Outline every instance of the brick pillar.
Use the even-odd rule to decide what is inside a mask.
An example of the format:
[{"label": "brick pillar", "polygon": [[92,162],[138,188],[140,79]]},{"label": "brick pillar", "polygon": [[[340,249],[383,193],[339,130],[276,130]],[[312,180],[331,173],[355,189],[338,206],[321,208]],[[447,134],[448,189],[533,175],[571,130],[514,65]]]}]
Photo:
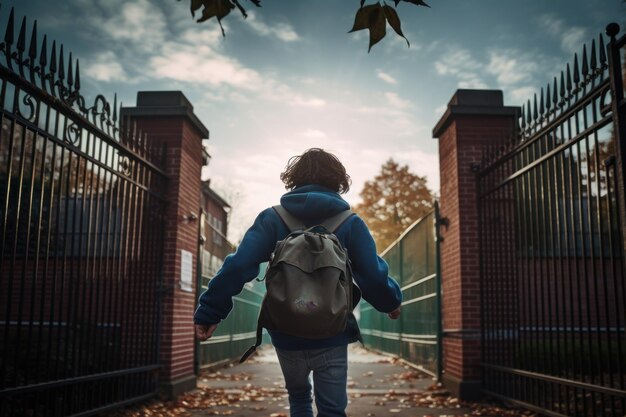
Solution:
[{"label": "brick pillar", "polygon": [[[163,267],[164,292],[162,302],[160,361],[162,368],[160,376],[162,390],[170,397],[196,387],[196,377],[194,373],[194,335],[192,319],[195,306],[195,287],[197,280],[197,259],[199,240],[199,212],[201,205],[201,169],[204,163],[202,140],[208,137],[208,130],[193,112],[193,107],[184,95],[178,91],[138,92],[136,107],[122,109],[121,116],[136,124],[137,128],[147,135],[148,140],[167,147],[164,168],[170,178],[166,189],[160,190],[167,198]],[[191,292],[181,289],[182,255],[183,250],[192,254],[191,271]]]},{"label": "brick pillar", "polygon": [[477,185],[476,176],[471,167],[479,163],[485,146],[501,143],[511,138],[519,108],[503,106],[502,92],[498,90],[457,90],[449,103],[446,111],[433,130],[433,137],[439,139],[440,177],[441,181],[440,196],[441,216],[448,219],[448,226],[441,228],[442,241],[440,246],[442,291],[443,349],[443,383],[453,393],[463,399],[475,399],[481,395],[481,333],[479,223]]}]

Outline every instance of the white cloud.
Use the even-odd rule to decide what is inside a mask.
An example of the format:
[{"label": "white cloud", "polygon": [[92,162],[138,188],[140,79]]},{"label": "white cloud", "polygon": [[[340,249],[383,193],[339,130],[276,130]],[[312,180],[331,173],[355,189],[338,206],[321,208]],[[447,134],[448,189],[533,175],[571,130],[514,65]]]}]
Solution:
[{"label": "white cloud", "polygon": [[262,36],[273,36],[285,42],[291,42],[300,40],[299,36],[291,25],[286,23],[274,23],[270,26],[257,17],[254,12],[249,12],[246,21],[249,27]]},{"label": "white cloud", "polygon": [[565,21],[551,14],[543,14],[537,20],[539,26],[553,36],[560,39],[561,47],[564,51],[572,53],[580,50],[587,36],[587,31],[585,28],[578,26],[568,26]]},{"label": "white cloud", "polygon": [[479,70],[483,67],[477,60],[473,58],[469,50],[456,47],[452,47],[440,59],[435,62],[435,70],[440,75],[452,75],[458,79],[458,86],[461,88],[487,88],[487,85],[479,74]]},{"label": "white cloud", "polygon": [[313,129],[309,128],[302,133],[302,136],[309,138],[315,138],[313,139],[323,138],[327,138],[328,136],[326,133],[322,131],[317,129]]},{"label": "white cloud", "polygon": [[99,29],[107,36],[114,40],[124,42],[130,42],[134,48],[145,51],[151,51],[156,47],[162,43],[165,37],[167,27],[165,17],[160,8],[156,7],[148,0],[137,0],[131,3],[123,3],[108,17],[103,16],[101,12],[96,9],[94,12],[87,14],[88,18],[93,26]]},{"label": "white cloud", "polygon": [[215,86],[228,85],[249,90],[256,90],[262,82],[262,76],[256,71],[242,66],[237,60],[220,54],[216,54],[210,46],[189,44],[178,42],[165,43],[162,51],[149,60],[148,65],[156,78],[166,78],[184,82],[205,84]]},{"label": "white cloud", "polygon": [[411,107],[412,107],[412,103],[408,100],[403,99],[399,97],[397,93],[390,92],[386,92],[385,95],[386,98],[388,103],[393,107],[399,109],[407,109]]},{"label": "white cloud", "polygon": [[93,63],[88,64],[85,68],[85,72],[89,77],[97,80],[106,82],[115,81],[129,81],[129,77],[117,59],[116,55],[111,50],[98,55],[92,59]]},{"label": "white cloud", "polygon": [[320,98],[312,97],[305,97],[299,94],[290,91],[285,94],[283,100],[280,99],[280,97],[273,97],[270,92],[268,99],[274,99],[279,101],[283,101],[287,103],[295,106],[313,108],[321,108],[327,105],[326,101]]},{"label": "white cloud", "polygon": [[438,74],[443,75],[457,75],[462,72],[468,70],[476,71],[482,66],[471,56],[470,50],[459,48],[452,48],[447,52],[445,53],[441,59],[435,62],[435,68]]},{"label": "white cloud", "polygon": [[521,82],[530,80],[538,68],[534,58],[515,50],[493,50],[489,52],[489,63],[487,67],[487,72],[495,75],[500,86],[506,88],[510,86]]},{"label": "white cloud", "polygon": [[437,107],[434,111],[435,115],[439,116],[440,117],[444,114],[447,109],[447,104],[443,104],[443,105]]},{"label": "white cloud", "polygon": [[148,61],[148,67],[151,71],[154,78],[175,80],[179,82],[212,87],[205,97],[214,101],[235,100],[241,102],[250,100],[252,95],[267,101],[280,102],[292,106],[312,108],[320,108],[326,106],[326,101],[320,97],[310,96],[297,92],[291,87],[277,80],[270,74],[264,74],[245,66],[238,60],[223,53],[222,46],[217,30],[213,28],[204,30],[190,29],[184,32],[177,39],[163,43],[160,51],[153,55]]},{"label": "white cloud", "polygon": [[429,190],[437,192],[439,189],[439,175],[440,171],[439,164],[439,156],[438,152],[427,152],[416,147],[415,148],[403,150],[402,152],[395,152],[392,157],[401,164],[406,164],[410,167],[411,171],[418,175],[427,177],[427,183]]},{"label": "white cloud", "polygon": [[386,82],[386,83],[393,84],[397,84],[397,80],[393,77],[390,75],[386,73],[381,70],[378,70],[377,73],[378,78],[379,78]]},{"label": "white cloud", "polygon": [[369,35],[367,30],[359,30],[361,31],[357,31],[349,33],[350,38],[353,42],[364,43],[368,44],[367,43],[369,40]]},{"label": "white cloud", "polygon": [[568,29],[563,33],[561,41],[561,45],[564,50],[571,53],[579,51],[586,40],[587,36],[587,32],[584,28],[580,27],[573,27]]},{"label": "white cloud", "polygon": [[527,87],[522,87],[511,89],[509,93],[509,97],[512,103],[519,103],[523,104],[527,102],[527,100],[531,99],[536,92],[537,94],[537,89],[533,87],[525,86]]}]

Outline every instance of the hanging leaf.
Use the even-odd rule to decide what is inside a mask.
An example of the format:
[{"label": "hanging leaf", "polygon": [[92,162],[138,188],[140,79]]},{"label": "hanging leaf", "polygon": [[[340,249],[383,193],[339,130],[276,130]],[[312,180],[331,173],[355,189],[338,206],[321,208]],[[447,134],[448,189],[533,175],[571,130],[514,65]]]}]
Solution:
[{"label": "hanging leaf", "polygon": [[394,0],[396,6],[402,1],[409,3],[414,4],[418,6],[422,6],[430,8],[431,7],[422,0]]},{"label": "hanging leaf", "polygon": [[[372,47],[386,36],[386,26],[387,22],[398,35],[405,39],[409,47],[410,43],[402,31],[400,18],[395,8],[385,4],[383,7],[380,2],[370,5],[365,5],[366,0],[360,0],[360,7],[356,14],[353,26],[349,33],[365,29],[368,29],[370,37],[368,52],[370,52]],[[225,17],[236,7],[246,19],[248,15],[246,10],[243,6],[241,0],[190,0],[190,8],[192,16],[195,17],[196,12],[202,8],[202,15],[197,21],[198,23],[207,21],[215,17],[218,21],[224,37],[225,33],[221,20]],[[402,1],[420,6],[431,7],[422,0],[394,0],[395,7]],[[261,0],[248,0],[257,7],[261,7]]]},{"label": "hanging leaf", "polygon": [[380,2],[360,8],[356,13],[353,28],[348,32],[350,33],[368,28],[370,35],[370,40],[368,52],[371,50],[372,46],[379,42],[386,34],[386,17]]},{"label": "hanging leaf", "polygon": [[395,9],[390,6],[386,5],[383,8],[387,21],[394,31],[400,36],[405,39],[409,48],[410,44],[408,40],[404,35],[401,29],[401,24],[400,19]]},{"label": "hanging leaf", "polygon": [[201,18],[197,20],[198,23],[203,22],[214,17],[220,20],[230,13],[230,12],[235,6],[228,0],[203,0],[204,9],[203,9]]},{"label": "hanging leaf", "polygon": [[[245,19],[246,18],[248,17],[247,13],[245,9],[238,0],[231,0],[231,1],[239,10]],[[261,7],[260,0],[249,0],[258,7]]]},{"label": "hanging leaf", "polygon": [[354,22],[353,27],[348,33],[350,33],[361,30],[370,28],[370,17],[373,11],[380,8],[380,4],[378,3],[375,5],[370,5],[360,8],[356,13]]},{"label": "hanging leaf", "polygon": [[386,21],[385,14],[381,7],[378,8],[374,10],[370,16],[370,40],[369,44],[368,53],[370,52],[372,47],[386,36]]},{"label": "hanging leaf", "polygon": [[200,23],[210,19],[216,17],[220,26],[223,36],[225,36],[225,32],[223,27],[220,21],[232,11],[235,7],[229,0],[201,0],[204,7],[201,18],[196,21]]},{"label": "hanging leaf", "polygon": [[203,0],[191,0],[191,6],[190,6],[192,17],[195,17],[195,12],[203,6]]}]

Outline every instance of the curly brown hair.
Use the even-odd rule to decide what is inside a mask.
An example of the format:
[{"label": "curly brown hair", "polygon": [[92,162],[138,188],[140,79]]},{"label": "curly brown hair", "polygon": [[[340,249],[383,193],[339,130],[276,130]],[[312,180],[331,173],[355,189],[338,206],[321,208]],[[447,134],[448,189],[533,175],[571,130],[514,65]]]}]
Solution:
[{"label": "curly brown hair", "polygon": [[348,192],[351,183],[351,179],[343,165],[335,155],[327,152],[320,148],[312,148],[307,150],[301,155],[294,156],[290,158],[284,172],[281,173],[280,178],[284,182],[286,189],[291,190],[300,186],[313,184],[323,186],[339,193],[344,193]]}]

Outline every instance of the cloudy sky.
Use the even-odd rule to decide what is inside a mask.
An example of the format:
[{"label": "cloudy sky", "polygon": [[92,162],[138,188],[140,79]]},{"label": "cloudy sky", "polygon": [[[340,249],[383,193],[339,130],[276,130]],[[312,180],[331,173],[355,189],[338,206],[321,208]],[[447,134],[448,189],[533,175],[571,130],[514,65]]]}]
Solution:
[{"label": "cloudy sky", "polygon": [[367,31],[349,34],[360,0],[263,0],[261,9],[244,0],[250,15],[245,22],[236,10],[223,21],[226,32],[224,39],[215,19],[198,25],[191,17],[188,0],[4,0],[0,20],[6,22],[8,8],[15,6],[17,15],[39,20],[39,30],[62,43],[81,60],[82,90],[88,96],[117,94],[126,106],[134,106],[138,90],[180,90],[192,101],[196,113],[211,132],[206,144],[213,159],[203,174],[233,206],[230,239],[236,243],[259,211],[277,202],[284,189],[278,177],[289,157],[311,147],[322,147],[339,155],[353,179],[353,188],[345,198],[355,205],[364,182],[376,175],[382,163],[390,157],[410,166],[413,172],[427,177],[431,190],[439,190],[437,144],[431,132],[456,88],[502,89],[506,105],[519,105],[554,76],[575,53],[610,22],[625,23],[626,5],[620,0],[430,0],[431,9],[401,3],[398,8],[410,47],[392,32],[368,53]]}]

